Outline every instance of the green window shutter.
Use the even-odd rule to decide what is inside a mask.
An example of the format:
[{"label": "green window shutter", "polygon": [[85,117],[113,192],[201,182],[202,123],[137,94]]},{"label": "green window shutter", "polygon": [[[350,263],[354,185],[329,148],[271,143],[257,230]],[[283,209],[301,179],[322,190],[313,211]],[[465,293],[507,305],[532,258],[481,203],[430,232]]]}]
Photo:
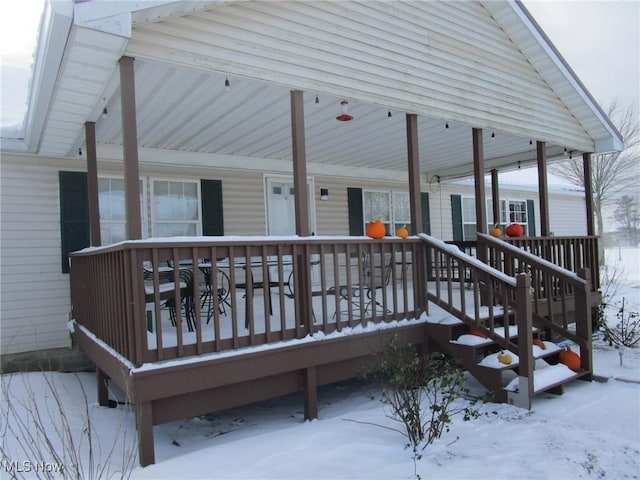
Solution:
[{"label": "green window shutter", "polygon": [[528,236],[533,238],[536,234],[536,230],[535,227],[536,223],[535,219],[534,202],[533,200],[526,200],[527,208],[528,230]]},{"label": "green window shutter", "polygon": [[90,230],[88,204],[88,197],[87,174],[83,172],[73,172],[59,171],[60,201],[61,245],[61,265],[63,273],[70,273],[68,253],[90,246]]},{"label": "green window shutter", "polygon": [[453,241],[460,241],[464,240],[463,235],[462,210],[462,206],[461,195],[451,195],[452,218],[453,232]]},{"label": "green window shutter", "polygon": [[362,189],[347,187],[348,205],[349,229],[349,235],[354,236],[360,236],[364,235],[364,226]]},{"label": "green window shutter", "polygon": [[421,199],[422,221],[422,232],[431,235],[430,220],[429,195],[427,192],[426,192],[421,192]]},{"label": "green window shutter", "polygon": [[204,236],[224,236],[223,200],[222,195],[222,180],[211,180],[201,179],[201,196],[202,218],[202,231]]}]

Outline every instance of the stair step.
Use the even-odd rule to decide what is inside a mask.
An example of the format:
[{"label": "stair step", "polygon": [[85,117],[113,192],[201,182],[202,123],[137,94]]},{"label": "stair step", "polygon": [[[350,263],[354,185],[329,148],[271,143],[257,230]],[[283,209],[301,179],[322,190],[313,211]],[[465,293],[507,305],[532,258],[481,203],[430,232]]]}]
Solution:
[{"label": "stair step", "polygon": [[[497,369],[499,370],[512,369],[519,366],[519,356],[512,352],[509,352],[512,357],[511,363],[507,364],[501,363],[498,359],[499,351],[486,356],[477,364],[482,367]],[[546,358],[555,355],[563,349],[551,341],[544,341],[545,349],[533,344],[533,356],[535,360]]]},{"label": "stair step", "polygon": [[[486,338],[470,334],[463,334],[456,339],[449,342],[459,345],[466,346],[475,348],[490,345],[494,343],[490,338]],[[518,334],[518,329],[516,325],[510,325],[508,330],[510,339],[517,338]],[[499,336],[504,338],[505,334],[505,327],[496,327],[493,332]],[[532,333],[537,333],[540,331],[537,327],[532,327]]]},{"label": "stair step", "polygon": [[[574,372],[565,365],[560,364],[550,365],[545,368],[534,370],[534,394],[546,391],[587,374],[588,372],[584,371]],[[504,390],[516,393],[519,389],[519,376],[511,381],[508,385],[504,387]]]}]

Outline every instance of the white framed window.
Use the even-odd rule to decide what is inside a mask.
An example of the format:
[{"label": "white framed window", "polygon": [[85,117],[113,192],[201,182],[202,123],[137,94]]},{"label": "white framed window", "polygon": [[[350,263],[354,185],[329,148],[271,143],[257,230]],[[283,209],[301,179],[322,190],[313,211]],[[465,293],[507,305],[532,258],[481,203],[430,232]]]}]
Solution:
[{"label": "white framed window", "polygon": [[368,222],[375,220],[379,220],[385,225],[386,235],[391,235],[401,226],[406,225],[410,225],[410,205],[408,192],[363,190],[363,209],[365,229]]},{"label": "white framed window", "polygon": [[181,181],[158,179],[151,179],[151,232],[153,237],[187,236],[194,236],[201,235],[200,182],[195,180],[185,180]]},{"label": "white framed window", "polygon": [[[98,177],[98,184],[99,208],[101,239],[101,244],[107,245],[126,240],[126,212],[124,179],[120,177]],[[143,179],[140,179],[139,187],[140,193],[141,216],[142,224],[142,234],[143,238],[147,238],[146,206],[145,183]]]},{"label": "white framed window", "polygon": [[[524,228],[524,236],[528,236],[528,216],[527,201],[518,199],[500,199],[500,222],[499,227],[504,230],[506,226],[512,223],[519,223]],[[462,197],[462,220],[463,240],[475,241],[477,231],[476,222],[475,201],[475,197]],[[487,223],[487,232],[493,227],[493,206],[491,198],[486,199]]]}]

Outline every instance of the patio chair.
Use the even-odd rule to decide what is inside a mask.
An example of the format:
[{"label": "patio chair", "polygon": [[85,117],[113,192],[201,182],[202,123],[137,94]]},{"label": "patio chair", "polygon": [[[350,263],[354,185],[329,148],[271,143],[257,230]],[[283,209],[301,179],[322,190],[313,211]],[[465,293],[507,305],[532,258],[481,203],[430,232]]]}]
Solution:
[{"label": "patio chair", "polygon": [[218,312],[227,316],[226,307],[232,308],[229,301],[230,291],[230,281],[228,275],[223,271],[219,269],[215,269],[216,280],[215,285],[215,294],[211,273],[212,267],[208,266],[199,266],[200,270],[203,272],[204,280],[204,284],[201,288],[200,300],[202,309],[207,305],[207,324],[209,323],[214,313],[214,300],[217,295]]},{"label": "patio chair", "polygon": [[[180,280],[179,285],[181,301],[180,307],[184,312],[185,318],[189,331],[193,331],[195,327],[193,292],[193,273],[191,269],[187,268],[180,268],[179,276]],[[173,271],[172,268],[158,272],[159,280],[159,299],[164,302],[161,307],[168,309],[171,323],[174,327],[176,324],[176,290]],[[145,303],[154,303],[155,299],[155,293],[152,282],[154,273],[152,269],[148,267],[144,267],[145,291]]]},{"label": "patio chair", "polygon": [[[383,296],[382,290],[386,288],[390,281],[392,269],[394,265],[394,253],[385,253],[382,257],[378,254],[374,254],[373,261],[371,255],[367,253],[362,256],[362,289],[359,281],[351,286],[345,285],[341,285],[337,287],[331,287],[327,293],[334,295],[337,289],[340,304],[343,300],[350,304],[350,308],[352,312],[359,312],[362,304],[364,314],[368,313],[372,310],[374,303],[374,296],[376,299],[374,304],[383,309],[383,304],[378,301],[378,295]],[[348,313],[348,310],[339,310],[343,313]],[[383,259],[377,263],[375,259]],[[373,293],[379,289],[381,293]],[[387,313],[391,313],[390,309],[386,309]],[[333,315],[335,317],[339,307]]]},{"label": "patio chair", "polygon": [[[365,297],[366,299],[364,308],[365,314],[374,308],[373,304],[378,305],[382,311],[386,308],[383,305],[378,299],[384,295],[383,290],[386,289],[390,282],[392,270],[394,267],[394,253],[384,253],[380,258],[381,260],[379,264],[374,264],[371,260],[370,255],[366,255],[364,261],[364,270]],[[387,308],[386,313],[392,312]],[[381,293],[374,293],[379,290]]]}]

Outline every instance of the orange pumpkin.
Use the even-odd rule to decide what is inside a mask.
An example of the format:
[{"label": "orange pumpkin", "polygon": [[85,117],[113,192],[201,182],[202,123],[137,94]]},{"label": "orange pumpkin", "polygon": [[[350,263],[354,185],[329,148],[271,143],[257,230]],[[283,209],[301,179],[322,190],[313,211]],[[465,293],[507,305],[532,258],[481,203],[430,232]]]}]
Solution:
[{"label": "orange pumpkin", "polygon": [[506,227],[505,232],[509,237],[518,237],[523,235],[524,234],[524,230],[521,224],[513,223]]},{"label": "orange pumpkin", "polygon": [[472,335],[474,335],[483,338],[487,338],[486,335],[479,330],[473,327],[470,327],[469,333]]},{"label": "orange pumpkin", "polygon": [[379,220],[375,220],[367,223],[365,231],[366,235],[371,238],[376,239],[382,239],[386,234],[386,229],[383,223]]},{"label": "orange pumpkin", "polygon": [[579,371],[581,366],[580,357],[578,354],[572,351],[566,346],[566,349],[560,352],[558,357],[560,362],[565,365],[570,369],[575,372]]},{"label": "orange pumpkin", "polygon": [[398,228],[396,232],[396,235],[401,238],[404,239],[405,239],[408,237],[409,233],[408,228],[407,230],[406,225],[402,225],[404,226]]},{"label": "orange pumpkin", "polygon": [[542,340],[538,339],[533,339],[532,344],[537,346],[542,349],[546,349],[546,345]]},{"label": "orange pumpkin", "polygon": [[490,235],[496,237],[496,238],[500,238],[502,235],[502,231],[499,227],[496,223],[490,231]]}]

